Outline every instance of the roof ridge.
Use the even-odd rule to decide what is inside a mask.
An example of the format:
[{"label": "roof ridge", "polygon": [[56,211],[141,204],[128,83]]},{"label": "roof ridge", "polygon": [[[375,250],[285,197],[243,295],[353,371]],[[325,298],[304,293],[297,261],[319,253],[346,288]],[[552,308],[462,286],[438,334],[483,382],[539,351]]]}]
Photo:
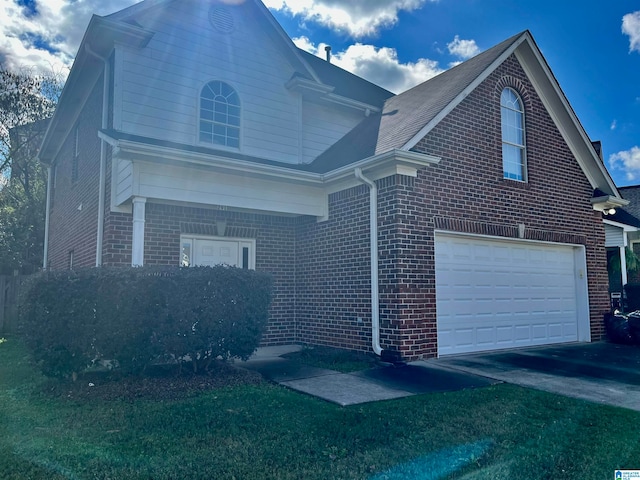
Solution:
[{"label": "roof ridge", "polygon": [[517,34],[516,34],[486,50],[481,52],[474,56],[418,84],[402,93],[398,94],[398,97],[414,89],[424,85],[440,77],[452,75],[456,73],[462,68],[468,67],[469,62],[477,62],[488,56],[492,56],[497,52],[501,53],[507,50],[509,46],[513,44],[518,39],[523,35],[529,32],[529,30],[524,30]]},{"label": "roof ridge", "polygon": [[311,61],[319,61],[325,63],[327,67],[339,70],[343,74],[365,82],[380,89],[392,95],[396,95],[396,94],[381,86],[376,83],[347,70],[329,61],[324,60],[320,57],[303,49],[299,47],[295,47],[303,54],[309,58],[314,59]]}]

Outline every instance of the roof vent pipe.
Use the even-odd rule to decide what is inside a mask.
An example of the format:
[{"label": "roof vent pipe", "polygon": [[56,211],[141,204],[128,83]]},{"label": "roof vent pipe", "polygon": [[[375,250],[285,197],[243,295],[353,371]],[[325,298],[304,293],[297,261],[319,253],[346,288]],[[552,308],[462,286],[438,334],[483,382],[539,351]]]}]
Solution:
[{"label": "roof vent pipe", "polygon": [[330,63],[331,61],[331,52],[332,48],[330,45],[326,45],[325,47],[326,57],[326,61]]}]

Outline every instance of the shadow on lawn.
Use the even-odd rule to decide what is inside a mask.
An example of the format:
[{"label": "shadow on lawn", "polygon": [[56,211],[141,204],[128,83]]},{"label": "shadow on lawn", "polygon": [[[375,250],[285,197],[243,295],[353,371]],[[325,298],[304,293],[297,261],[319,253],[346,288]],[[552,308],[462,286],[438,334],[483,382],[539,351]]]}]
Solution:
[{"label": "shadow on lawn", "polygon": [[299,351],[282,355],[282,357],[294,362],[318,368],[322,368],[347,373],[365,370],[377,366],[377,359],[373,354],[320,346],[318,347],[306,347]]},{"label": "shadow on lawn", "polygon": [[220,361],[212,363],[208,371],[196,374],[184,369],[179,374],[175,369],[159,368],[148,369],[145,376],[124,376],[109,372],[92,372],[81,375],[76,381],[53,379],[45,381],[42,387],[42,392],[50,396],[73,399],[131,400],[138,399],[171,400],[189,397],[208,390],[252,384],[259,384],[264,381],[258,373],[243,369],[224,362]]}]

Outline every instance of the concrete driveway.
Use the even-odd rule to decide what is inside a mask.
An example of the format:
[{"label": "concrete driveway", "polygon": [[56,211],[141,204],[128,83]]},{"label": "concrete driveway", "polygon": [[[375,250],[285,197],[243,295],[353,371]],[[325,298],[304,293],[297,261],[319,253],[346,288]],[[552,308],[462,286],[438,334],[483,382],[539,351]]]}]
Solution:
[{"label": "concrete driveway", "polygon": [[568,344],[450,357],[428,360],[440,366],[478,375],[505,382],[605,404],[627,408],[640,411],[640,346],[630,346],[599,342],[594,343]]}]

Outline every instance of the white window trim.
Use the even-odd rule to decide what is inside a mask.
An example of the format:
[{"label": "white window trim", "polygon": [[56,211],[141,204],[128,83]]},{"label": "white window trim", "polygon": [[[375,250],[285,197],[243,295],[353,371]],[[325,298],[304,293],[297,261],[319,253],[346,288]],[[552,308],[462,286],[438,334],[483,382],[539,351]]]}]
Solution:
[{"label": "white window trim", "polygon": [[[243,107],[243,102],[238,88],[227,80],[215,78],[217,79],[212,79],[205,82],[200,85],[196,101],[197,122],[196,123],[196,144],[220,150],[224,150],[233,152],[237,152],[241,151],[243,144],[243,126],[244,122]],[[240,120],[238,128],[239,130],[239,146],[235,147],[202,141],[200,139],[201,106],[202,90],[203,92],[204,87],[211,83],[217,81],[229,85],[236,93],[240,101],[239,110],[240,108]]]},{"label": "white window trim", "polygon": [[[516,147],[522,150],[523,159],[522,170],[522,179],[514,179],[505,176],[504,161],[504,157],[502,157],[503,165],[502,164],[503,175],[503,179],[517,182],[528,183],[528,165],[527,156],[526,133],[527,128],[526,123],[526,118],[524,104],[522,97],[517,90],[511,87],[504,87],[500,94],[500,105],[501,145],[508,145]],[[504,140],[504,133],[502,130],[503,108],[506,108],[512,111],[520,113],[522,117],[522,129],[523,133],[522,144],[515,144]],[[510,90],[517,98],[521,106],[521,110],[515,110],[503,105],[502,102],[502,95],[505,90]]]}]

